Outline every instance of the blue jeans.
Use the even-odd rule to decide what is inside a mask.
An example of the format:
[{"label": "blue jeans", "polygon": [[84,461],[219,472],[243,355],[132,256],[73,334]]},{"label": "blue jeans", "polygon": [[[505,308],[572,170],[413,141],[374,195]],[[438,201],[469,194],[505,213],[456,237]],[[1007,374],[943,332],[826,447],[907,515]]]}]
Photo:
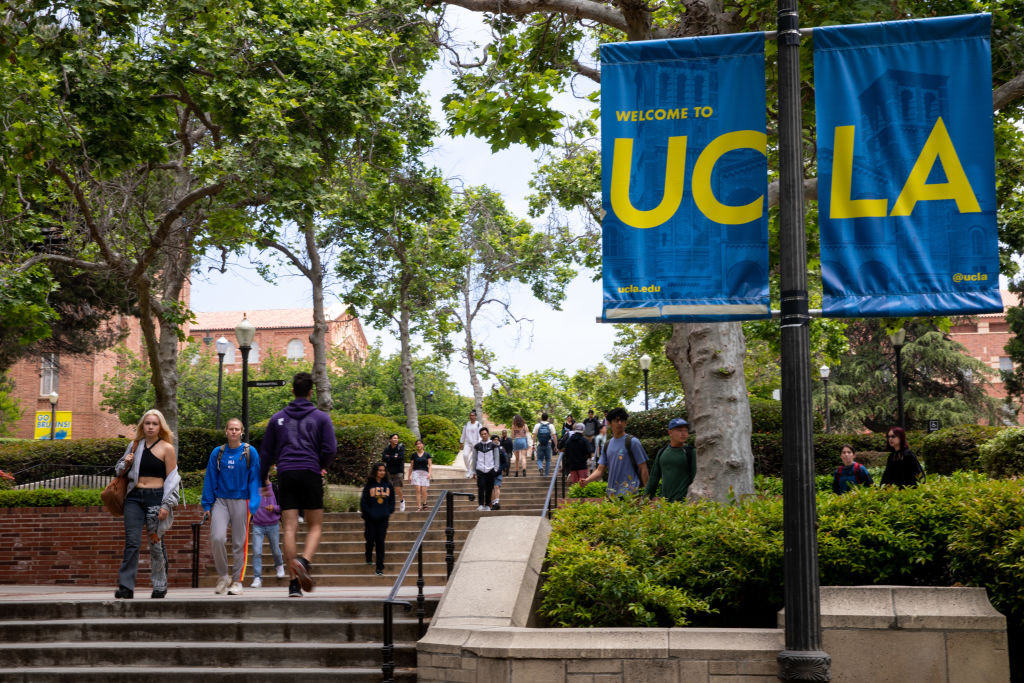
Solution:
[{"label": "blue jeans", "polygon": [[276,568],[277,567],[283,566],[283,559],[279,541],[280,524],[276,523],[275,524],[266,526],[252,525],[253,532],[252,536],[253,552],[252,565],[254,578],[261,578],[262,566],[262,555],[264,536],[268,539]]},{"label": "blue jeans", "polygon": [[152,533],[157,533],[158,518],[163,495],[163,488],[145,489],[135,488],[126,495],[124,510],[125,547],[119,572],[118,585],[135,590],[142,533],[145,532],[149,543],[151,578],[153,590],[167,590],[167,559],[162,536],[155,542],[148,536]]},{"label": "blue jeans", "polygon": [[538,443],[536,447],[536,453],[538,469],[545,477],[549,477],[550,461],[552,450],[552,444],[549,442],[545,444]]}]

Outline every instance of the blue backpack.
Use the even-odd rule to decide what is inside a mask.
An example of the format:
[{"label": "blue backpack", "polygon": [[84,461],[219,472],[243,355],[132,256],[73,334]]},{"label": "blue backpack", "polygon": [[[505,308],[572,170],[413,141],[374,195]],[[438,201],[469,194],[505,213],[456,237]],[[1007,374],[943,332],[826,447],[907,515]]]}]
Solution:
[{"label": "blue backpack", "polygon": [[551,442],[551,426],[547,423],[542,423],[538,429],[538,444],[545,445]]}]

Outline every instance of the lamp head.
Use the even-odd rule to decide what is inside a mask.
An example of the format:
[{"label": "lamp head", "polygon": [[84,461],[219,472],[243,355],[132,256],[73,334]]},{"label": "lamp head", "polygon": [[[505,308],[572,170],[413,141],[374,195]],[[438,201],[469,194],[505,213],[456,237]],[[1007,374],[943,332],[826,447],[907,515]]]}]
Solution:
[{"label": "lamp head", "polygon": [[819,373],[822,380],[827,380],[830,375],[830,368],[826,363],[819,368]]},{"label": "lamp head", "polygon": [[890,334],[889,333],[888,337],[891,343],[895,347],[902,347],[905,342],[906,332],[905,328],[901,328]]},{"label": "lamp head", "polygon": [[229,351],[231,347],[231,342],[223,336],[217,339],[215,343],[216,351],[218,355],[225,355]]},{"label": "lamp head", "polygon": [[55,405],[58,403],[59,397],[58,393],[56,391],[52,391],[49,395],[48,398],[51,405]]},{"label": "lamp head", "polygon": [[256,328],[247,318],[243,313],[243,320],[235,326],[235,334],[240,347],[251,347],[253,341],[255,336]]},{"label": "lamp head", "polygon": [[639,360],[639,364],[642,370],[646,371],[651,367],[652,359],[649,355],[645,353]]}]

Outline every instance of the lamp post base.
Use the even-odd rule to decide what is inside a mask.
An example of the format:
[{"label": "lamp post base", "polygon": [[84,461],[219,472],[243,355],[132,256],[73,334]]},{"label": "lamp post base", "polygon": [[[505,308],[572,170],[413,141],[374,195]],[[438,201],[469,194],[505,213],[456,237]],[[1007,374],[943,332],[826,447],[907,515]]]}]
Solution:
[{"label": "lamp post base", "polygon": [[783,681],[831,681],[831,660],[829,655],[823,651],[782,650],[777,657],[778,665],[778,678]]}]

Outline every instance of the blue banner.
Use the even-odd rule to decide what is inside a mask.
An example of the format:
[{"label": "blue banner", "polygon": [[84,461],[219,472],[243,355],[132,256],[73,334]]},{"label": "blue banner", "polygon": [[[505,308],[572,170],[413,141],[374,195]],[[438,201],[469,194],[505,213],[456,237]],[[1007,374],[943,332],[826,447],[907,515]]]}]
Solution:
[{"label": "blue banner", "polygon": [[813,32],[818,145],[818,192],[825,317],[893,317],[1001,312],[996,210],[989,14],[823,28]]},{"label": "blue banner", "polygon": [[601,65],[603,232],[603,320],[613,322],[731,321],[769,317],[764,33],[609,44],[600,46]]}]

